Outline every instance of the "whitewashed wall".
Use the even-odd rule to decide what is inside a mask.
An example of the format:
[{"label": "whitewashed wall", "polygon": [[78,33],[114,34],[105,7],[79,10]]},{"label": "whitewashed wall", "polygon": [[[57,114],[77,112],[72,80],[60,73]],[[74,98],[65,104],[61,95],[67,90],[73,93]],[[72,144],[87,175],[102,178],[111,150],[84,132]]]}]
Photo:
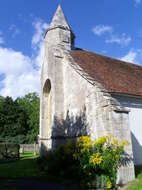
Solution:
[{"label": "whitewashed wall", "polygon": [[142,98],[138,98],[118,95],[116,96],[113,95],[121,104],[122,105],[127,108],[130,109],[129,116],[129,123],[131,131],[132,141],[133,150],[134,160],[134,164],[137,165],[142,165]]}]

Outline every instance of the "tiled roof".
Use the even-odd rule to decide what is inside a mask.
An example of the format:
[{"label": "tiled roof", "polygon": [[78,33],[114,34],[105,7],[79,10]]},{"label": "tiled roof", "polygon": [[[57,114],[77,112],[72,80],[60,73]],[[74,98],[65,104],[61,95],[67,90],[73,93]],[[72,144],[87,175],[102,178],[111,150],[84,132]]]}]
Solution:
[{"label": "tiled roof", "polygon": [[74,60],[84,71],[85,72],[95,80],[103,85],[105,89],[109,91],[109,92],[127,94],[137,96],[142,96],[142,67],[134,64],[118,60],[108,57],[96,54],[96,53],[89,52],[82,50],[73,50],[71,54]]}]

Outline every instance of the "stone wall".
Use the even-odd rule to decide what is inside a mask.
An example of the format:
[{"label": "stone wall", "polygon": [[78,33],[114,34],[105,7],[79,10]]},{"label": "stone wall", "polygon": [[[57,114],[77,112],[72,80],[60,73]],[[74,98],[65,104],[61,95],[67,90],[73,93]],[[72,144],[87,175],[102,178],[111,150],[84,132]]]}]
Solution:
[{"label": "stone wall", "polygon": [[[125,108],[114,98],[99,84],[91,78],[85,73],[82,70],[72,59],[67,52],[63,61],[64,63],[64,98],[65,96],[64,105],[64,118],[66,118],[67,112],[70,118],[76,118],[76,116],[81,116],[83,112],[85,119],[85,131],[76,131],[83,136],[84,132],[90,135],[92,139],[94,139],[100,136],[111,134],[115,137],[121,140],[126,139],[129,143],[125,151],[133,157],[130,131],[129,124],[129,110]],[[134,166],[132,161],[127,167],[123,167],[119,170],[118,175],[118,183],[126,183],[134,179]]]},{"label": "stone wall", "polygon": [[134,164],[137,165],[142,165],[142,137],[141,133],[142,127],[141,128],[142,118],[142,98],[138,97],[127,96],[121,95],[113,95],[120,103],[121,105],[130,110],[129,115],[129,123],[131,132],[132,144],[133,151],[134,157]]},{"label": "stone wall", "polygon": [[[127,139],[130,143],[129,147],[127,147],[126,152],[132,156],[132,151],[130,131],[128,121],[129,111],[126,109],[102,87],[102,85],[98,83],[88,76],[73,60],[68,51],[65,51],[61,46],[57,46],[52,49],[47,48],[46,53],[47,62],[48,64],[43,67],[47,69],[44,69],[42,77],[43,77],[42,90],[46,80],[50,78],[51,84],[51,91],[52,119],[51,126],[44,125],[44,120],[41,115],[41,120],[43,128],[41,130],[41,138],[40,143],[43,143],[43,148],[54,148],[58,144],[64,140],[80,136],[81,135],[90,135],[92,139],[105,135],[112,134],[119,139]],[[119,169],[118,182],[125,183],[134,179],[134,167],[132,162],[129,166]],[[45,101],[41,106],[41,111],[45,105]],[[43,93],[41,96],[42,98],[41,103],[43,99]],[[50,68],[48,71],[47,67]]]},{"label": "stone wall", "polygon": [[[57,13],[59,13],[61,17],[58,16],[53,20],[58,22],[51,23],[51,26],[48,30],[45,37],[45,52],[44,63],[42,67],[41,82],[40,109],[40,152],[42,156],[45,153],[47,149],[54,148],[60,143],[63,143],[72,138],[76,138],[82,135],[90,135],[92,139],[94,139],[100,136],[111,134],[120,139],[127,139],[130,143],[126,150],[127,153],[132,155],[131,137],[128,122],[129,111],[119,104],[120,103],[107,92],[100,83],[97,82],[81,69],[74,61],[70,55],[71,48],[73,45],[72,39],[73,35],[68,25],[64,22],[65,26],[60,26],[60,22],[63,23],[61,19],[64,18],[60,8]],[[134,171],[133,162],[130,165],[124,168],[119,169],[118,182],[125,183],[134,179]],[[51,86],[50,91],[45,92],[46,84],[50,82]],[[49,96],[50,98],[50,107],[49,104]]]}]

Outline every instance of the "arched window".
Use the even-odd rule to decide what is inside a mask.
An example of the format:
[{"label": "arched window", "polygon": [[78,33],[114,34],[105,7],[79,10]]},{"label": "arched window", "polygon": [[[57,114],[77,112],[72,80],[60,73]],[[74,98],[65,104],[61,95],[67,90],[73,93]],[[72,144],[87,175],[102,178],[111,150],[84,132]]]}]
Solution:
[{"label": "arched window", "polygon": [[47,79],[44,85],[43,90],[43,104],[42,108],[43,110],[42,114],[43,124],[42,122],[43,128],[43,136],[45,137],[49,137],[51,134],[51,117],[52,115],[51,110],[52,112],[51,107],[51,83],[49,79]]},{"label": "arched window", "polygon": [[44,85],[43,90],[43,94],[47,97],[49,94],[51,90],[51,83],[49,79],[47,79]]}]

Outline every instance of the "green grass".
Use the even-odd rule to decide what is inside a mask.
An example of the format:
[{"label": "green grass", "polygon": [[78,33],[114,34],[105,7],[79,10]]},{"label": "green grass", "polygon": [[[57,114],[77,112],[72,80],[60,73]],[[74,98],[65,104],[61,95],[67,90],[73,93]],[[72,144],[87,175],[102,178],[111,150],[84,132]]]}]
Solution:
[{"label": "green grass", "polygon": [[9,162],[5,163],[0,163],[0,178],[12,178],[10,179],[17,178],[38,178],[43,177],[44,174],[39,170],[37,163],[37,157],[39,156],[33,156],[35,155],[31,152],[26,152],[22,155],[21,155],[19,160]]},{"label": "green grass", "polygon": [[127,189],[130,190],[142,190],[142,173],[140,173],[137,177],[135,181],[129,185]]}]

